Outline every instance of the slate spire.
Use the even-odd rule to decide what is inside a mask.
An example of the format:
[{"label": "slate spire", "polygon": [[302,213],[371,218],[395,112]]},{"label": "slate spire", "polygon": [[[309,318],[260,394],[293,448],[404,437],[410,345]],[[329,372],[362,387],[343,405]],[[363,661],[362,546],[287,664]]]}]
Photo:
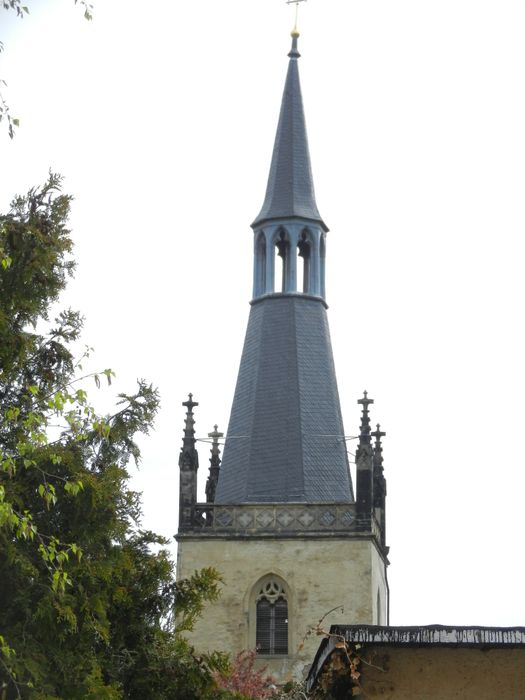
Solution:
[{"label": "slate spire", "polygon": [[298,33],[294,30],[285,86],[265,200],[260,214],[252,225],[254,232],[254,283],[250,314],[215,498],[215,504],[272,503],[350,503],[354,500],[326,311],[325,290],[326,227],[320,217],[315,199],[298,70]]},{"label": "slate spire", "polygon": [[286,79],[264,203],[260,212],[253,223],[252,228],[258,227],[265,222],[293,217],[297,217],[316,222],[326,231],[328,230],[321,217],[316,204],[306,127],[298,68],[299,51],[297,46],[299,34],[295,29],[292,33],[292,47],[288,55],[290,59]]}]

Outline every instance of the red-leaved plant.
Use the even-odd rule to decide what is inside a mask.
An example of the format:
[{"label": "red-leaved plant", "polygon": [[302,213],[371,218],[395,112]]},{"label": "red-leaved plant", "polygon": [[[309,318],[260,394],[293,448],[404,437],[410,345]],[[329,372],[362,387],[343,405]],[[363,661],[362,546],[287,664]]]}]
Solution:
[{"label": "red-leaved plant", "polygon": [[275,680],[272,676],[266,675],[266,667],[256,669],[255,664],[257,653],[255,649],[253,650],[242,650],[235,656],[228,674],[221,674],[216,676],[216,681],[218,686],[223,689],[239,693],[245,697],[256,700],[264,700],[271,697],[277,690],[275,684]]}]

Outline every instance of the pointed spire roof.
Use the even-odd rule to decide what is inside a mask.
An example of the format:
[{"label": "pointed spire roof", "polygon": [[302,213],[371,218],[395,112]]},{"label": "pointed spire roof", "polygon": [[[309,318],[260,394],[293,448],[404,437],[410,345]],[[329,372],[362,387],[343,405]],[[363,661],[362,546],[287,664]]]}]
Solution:
[{"label": "pointed spire roof", "polygon": [[292,48],[288,55],[290,58],[273,152],[265,199],[260,213],[252,224],[253,229],[267,221],[297,217],[318,221],[325,231],[328,230],[320,215],[316,204],[305,120],[297,61],[300,56],[297,46],[299,34],[295,29],[292,33]]},{"label": "pointed spire roof", "polygon": [[347,503],[354,501],[329,331],[325,305],[310,297],[275,295],[252,305],[225,444],[215,503]]}]

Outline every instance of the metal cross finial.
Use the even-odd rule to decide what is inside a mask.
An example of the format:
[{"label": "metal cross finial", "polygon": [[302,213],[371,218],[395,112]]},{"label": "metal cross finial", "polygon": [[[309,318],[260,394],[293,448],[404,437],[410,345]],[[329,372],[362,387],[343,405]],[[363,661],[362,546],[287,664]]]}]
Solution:
[{"label": "metal cross finial", "polygon": [[286,4],[291,5],[295,5],[296,10],[295,11],[295,22],[293,32],[292,30],[292,35],[298,33],[297,25],[298,23],[298,8],[300,3],[302,2],[306,2],[306,0],[286,0]]}]

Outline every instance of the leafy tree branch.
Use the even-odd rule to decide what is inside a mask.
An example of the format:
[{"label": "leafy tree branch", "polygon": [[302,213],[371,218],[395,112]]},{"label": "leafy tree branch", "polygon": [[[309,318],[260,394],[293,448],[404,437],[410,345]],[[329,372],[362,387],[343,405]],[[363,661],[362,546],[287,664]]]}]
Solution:
[{"label": "leafy tree branch", "polygon": [[[3,95],[2,88],[8,87],[6,81],[0,78],[0,122],[4,121],[7,122],[7,129],[9,137],[13,139],[15,135],[15,128],[19,127],[19,119],[11,116],[9,106]],[[29,14],[29,9],[27,5],[23,5],[21,0],[1,0],[1,8],[5,10],[11,10],[15,12],[17,17],[21,19],[25,16]],[[83,9],[84,18],[91,21],[93,17],[93,6],[86,0],[74,0],[75,5],[80,5]],[[4,49],[4,44],[0,40],[0,54]]]}]

